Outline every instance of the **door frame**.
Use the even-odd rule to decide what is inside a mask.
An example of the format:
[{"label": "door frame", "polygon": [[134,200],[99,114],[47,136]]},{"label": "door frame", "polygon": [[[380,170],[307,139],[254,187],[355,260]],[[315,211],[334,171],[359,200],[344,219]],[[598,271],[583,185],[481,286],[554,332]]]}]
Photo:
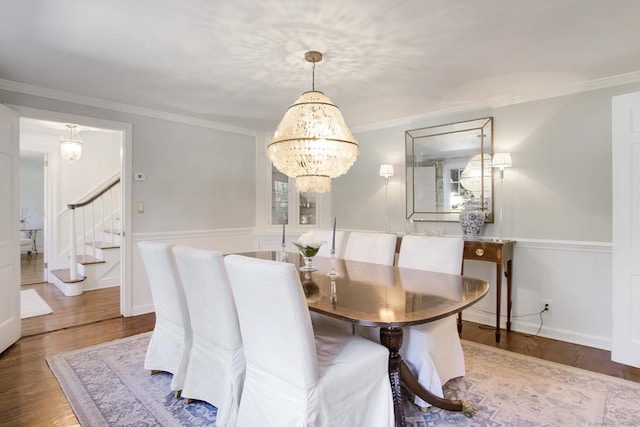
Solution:
[{"label": "door frame", "polygon": [[[133,316],[132,267],[131,263],[132,255],[131,229],[132,217],[132,208],[131,204],[132,196],[132,156],[133,136],[131,123],[106,120],[97,118],[13,105],[9,108],[13,108],[23,117],[32,119],[66,123],[74,123],[78,125],[105,129],[120,132],[121,138],[121,163],[120,168],[121,190],[121,224],[122,238],[120,258],[120,311],[123,316]],[[49,166],[50,172],[54,172],[56,161],[50,153],[49,158]],[[55,197],[55,187],[49,194],[50,199]],[[52,220],[47,218],[49,226]],[[51,227],[49,230],[52,234],[54,231]]]},{"label": "door frame", "polygon": [[637,195],[640,190],[640,91],[612,97],[612,284],[612,350],[611,357],[613,361],[633,366],[640,367],[640,202]]}]

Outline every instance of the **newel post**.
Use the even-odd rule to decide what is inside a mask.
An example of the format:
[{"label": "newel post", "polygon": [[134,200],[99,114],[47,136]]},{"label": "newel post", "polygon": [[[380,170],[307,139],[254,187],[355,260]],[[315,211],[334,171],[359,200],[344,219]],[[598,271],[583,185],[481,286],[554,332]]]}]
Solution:
[{"label": "newel post", "polygon": [[77,258],[77,251],[76,232],[75,209],[74,207],[70,207],[71,213],[70,241],[69,258],[70,281],[75,281],[78,279]]}]

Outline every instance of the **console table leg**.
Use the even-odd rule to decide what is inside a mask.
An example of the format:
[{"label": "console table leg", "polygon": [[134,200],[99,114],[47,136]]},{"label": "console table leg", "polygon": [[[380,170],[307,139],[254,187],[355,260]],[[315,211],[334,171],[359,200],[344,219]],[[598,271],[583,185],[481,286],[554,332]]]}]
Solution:
[{"label": "console table leg", "polygon": [[496,279],[496,333],[495,331],[496,342],[500,342],[500,323],[501,301],[501,282],[502,268],[501,263],[496,263],[496,274],[497,272]]},{"label": "console table leg", "polygon": [[512,331],[511,330],[511,320],[512,298],[512,260],[508,260],[506,264],[506,268],[505,273],[507,284],[507,322],[506,327],[508,332]]}]

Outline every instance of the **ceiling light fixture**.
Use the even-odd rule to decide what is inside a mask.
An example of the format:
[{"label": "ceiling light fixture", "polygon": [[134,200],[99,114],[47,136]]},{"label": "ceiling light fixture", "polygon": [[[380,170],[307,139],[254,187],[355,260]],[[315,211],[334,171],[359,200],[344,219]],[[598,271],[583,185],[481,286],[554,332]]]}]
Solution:
[{"label": "ceiling light fixture", "polygon": [[315,65],[322,60],[322,53],[314,51],[305,52],[305,60],[313,63],[312,80],[312,90],[303,93],[285,113],[272,138],[267,145],[267,152],[274,166],[281,172],[296,179],[296,188],[298,192],[324,193],[331,191],[331,179],[345,174],[355,162],[359,153],[358,143],[347,126],[339,109],[324,93],[315,90]]},{"label": "ceiling light fixture", "polygon": [[63,159],[65,159],[70,165],[81,158],[82,152],[82,141],[78,135],[77,130],[77,126],[72,124],[67,124],[64,132],[60,140],[60,153]]}]

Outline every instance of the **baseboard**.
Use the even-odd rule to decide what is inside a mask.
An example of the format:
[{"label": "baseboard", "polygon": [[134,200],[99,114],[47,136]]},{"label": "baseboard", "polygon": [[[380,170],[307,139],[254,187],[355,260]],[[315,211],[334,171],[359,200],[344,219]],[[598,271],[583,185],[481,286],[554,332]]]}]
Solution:
[{"label": "baseboard", "polygon": [[[611,341],[609,337],[602,337],[593,335],[581,334],[570,331],[546,327],[543,320],[541,325],[540,318],[533,316],[531,320],[522,320],[512,318],[511,329],[513,331],[531,335],[537,335],[542,337],[605,350],[611,351]],[[475,310],[471,307],[463,312],[463,319],[472,322],[484,325],[495,327],[496,323],[495,314],[488,313]],[[503,336],[506,332],[506,317],[501,316],[501,326]]]},{"label": "baseboard", "polygon": [[146,305],[133,306],[131,310],[131,315],[129,316],[124,316],[126,317],[130,317],[151,313],[155,311],[155,310],[152,304],[144,304]]}]

